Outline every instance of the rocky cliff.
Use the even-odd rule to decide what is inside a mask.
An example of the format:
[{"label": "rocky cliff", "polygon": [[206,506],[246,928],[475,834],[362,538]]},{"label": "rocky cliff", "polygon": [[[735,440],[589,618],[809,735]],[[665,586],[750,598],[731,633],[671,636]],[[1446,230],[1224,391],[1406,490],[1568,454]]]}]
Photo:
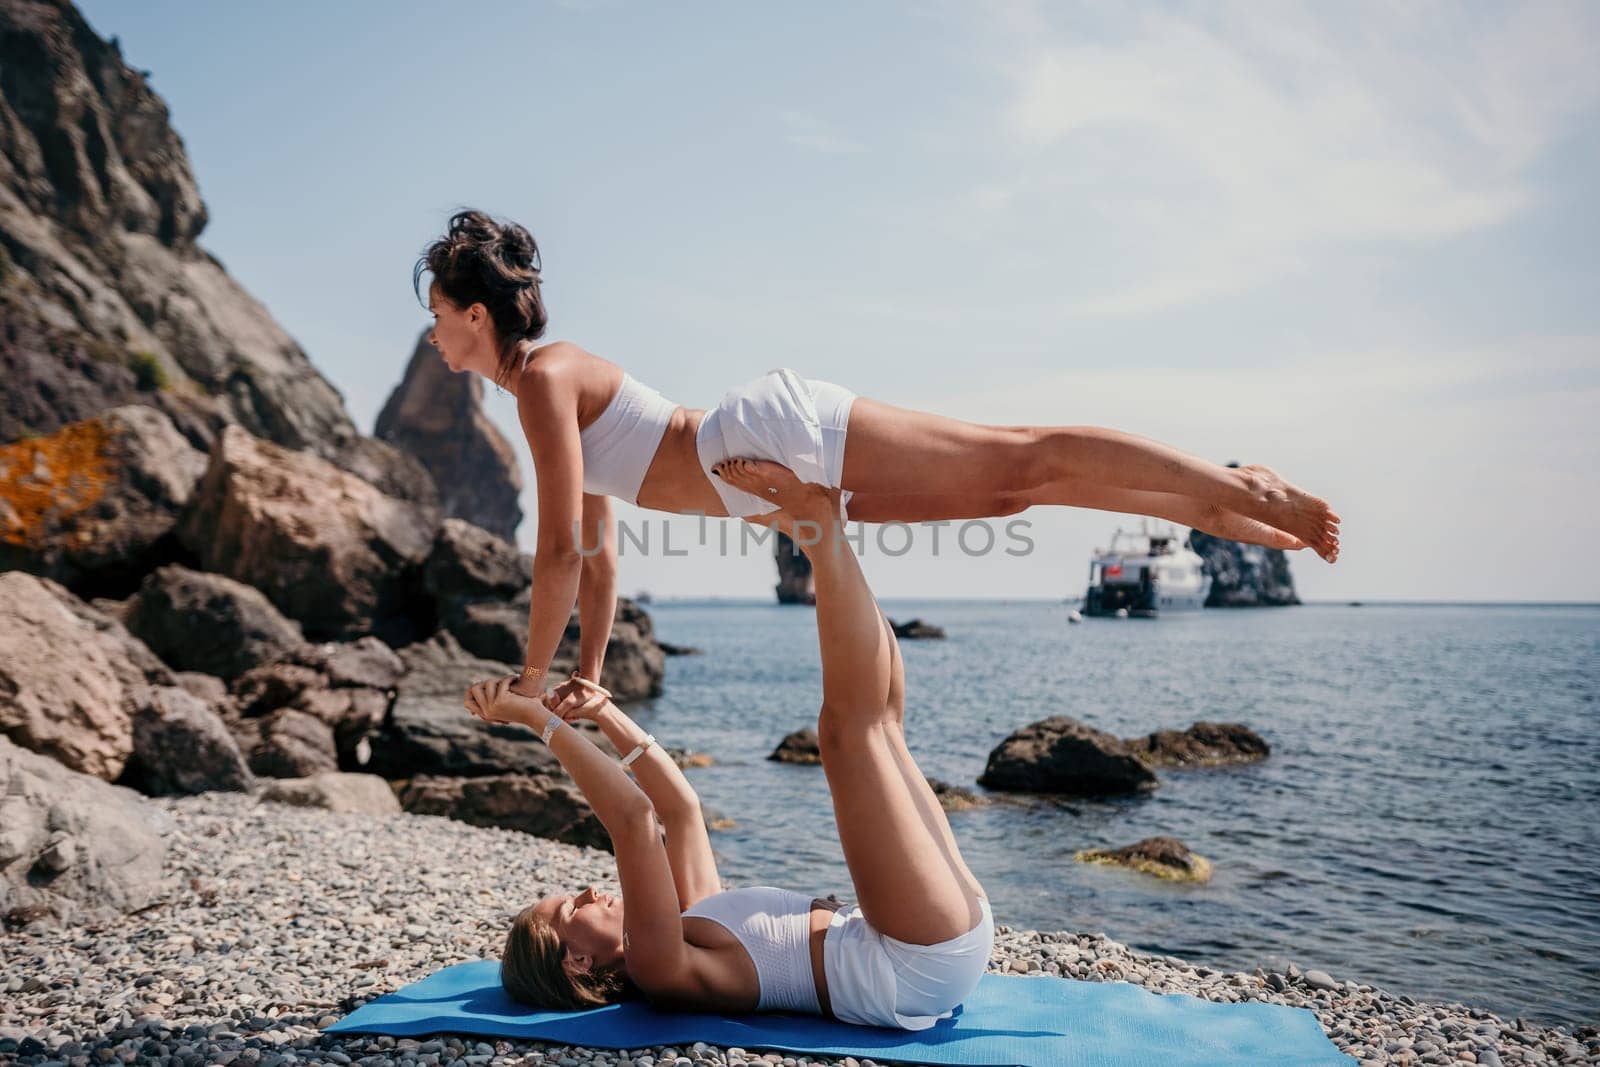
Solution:
[{"label": "rocky cliff", "polygon": [[0,0],[0,371],[7,385],[0,397],[0,442],[52,431],[120,404],[142,404],[163,410],[196,448],[207,449],[222,425],[236,422],[258,438],[316,453],[399,497],[431,504],[434,487],[414,458],[356,431],[337,392],[275,320],[197,242],[208,216],[181,140],[169,123],[168,110],[141,73],[127,66],[115,41],[103,42],[70,4],[48,0]]}]

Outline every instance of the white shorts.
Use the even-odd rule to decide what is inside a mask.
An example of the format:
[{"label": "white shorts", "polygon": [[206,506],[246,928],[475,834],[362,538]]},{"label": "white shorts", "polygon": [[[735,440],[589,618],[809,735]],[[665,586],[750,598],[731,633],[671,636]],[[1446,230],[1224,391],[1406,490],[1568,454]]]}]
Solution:
[{"label": "white shorts", "polygon": [[[727,459],[740,457],[771,460],[792,469],[801,481],[839,488],[849,413],[855,394],[840,386],[823,381],[805,379],[789,368],[778,368],[729,391],[715,407],[707,412],[698,430],[696,442],[699,461],[731,517],[763,514],[777,510],[776,504],[735,488],[711,473],[711,467]],[[847,490],[841,492],[841,502],[847,502],[852,493]]]},{"label": "white shorts", "polygon": [[950,1016],[954,1008],[974,991],[988,964],[994,937],[994,926],[989,901],[980,897],[981,919],[973,929],[948,941],[926,946],[906,943],[879,933],[864,917],[858,905],[835,912],[824,939],[824,966],[829,998],[834,1017],[848,1023],[921,1031]]}]

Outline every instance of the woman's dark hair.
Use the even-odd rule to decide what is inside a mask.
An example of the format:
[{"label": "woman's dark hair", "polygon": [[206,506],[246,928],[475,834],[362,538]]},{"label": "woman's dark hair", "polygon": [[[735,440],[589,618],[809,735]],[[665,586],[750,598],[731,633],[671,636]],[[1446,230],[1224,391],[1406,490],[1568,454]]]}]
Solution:
[{"label": "woman's dark hair", "polygon": [[420,288],[422,275],[429,272],[442,293],[454,306],[464,309],[477,302],[485,305],[498,336],[498,357],[494,383],[505,387],[515,372],[517,341],[542,337],[548,322],[540,290],[540,256],[532,235],[518,223],[497,221],[482,211],[465,210],[451,217],[445,235],[429,244],[413,268],[413,287],[420,302],[427,305]]},{"label": "woman's dark hair", "polygon": [[562,962],[568,950],[552,927],[536,918],[533,906],[528,906],[514,918],[502,955],[501,982],[507,994],[520,1003],[553,1011],[577,1011],[606,1005],[626,998],[634,991],[623,967],[619,965],[586,974],[568,975]]}]

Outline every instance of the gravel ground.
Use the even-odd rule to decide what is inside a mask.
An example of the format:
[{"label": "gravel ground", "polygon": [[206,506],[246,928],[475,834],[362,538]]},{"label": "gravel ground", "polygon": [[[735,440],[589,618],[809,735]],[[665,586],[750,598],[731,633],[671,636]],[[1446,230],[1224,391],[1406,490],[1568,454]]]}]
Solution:
[{"label": "gravel ground", "polygon": [[[33,930],[0,935],[0,1060],[79,1067],[105,1063],[278,1065],[291,1063],[378,1064],[604,1064],[625,1067],[690,1067],[701,1064],[872,1063],[803,1058],[704,1046],[615,1051],[447,1036],[421,1040],[321,1035],[318,1031],[355,1006],[452,963],[497,954],[507,921],[518,907],[546,891],[613,882],[610,856],[512,832],[474,828],[437,817],[343,815],[263,803],[235,793],[153,802],[171,815],[169,868],[177,881],[165,904],[94,927]],[[1168,957],[1141,955],[1099,935],[1000,928],[991,968],[1095,980],[1127,980],[1158,992],[1186,992],[1217,1001],[1260,1000],[1310,1008],[1336,1046],[1365,1062],[1402,1064],[1469,1063],[1491,1064],[1600,1063],[1600,1034],[1512,1022],[1459,1005],[1431,1005],[1317,972],[1228,974]]]}]

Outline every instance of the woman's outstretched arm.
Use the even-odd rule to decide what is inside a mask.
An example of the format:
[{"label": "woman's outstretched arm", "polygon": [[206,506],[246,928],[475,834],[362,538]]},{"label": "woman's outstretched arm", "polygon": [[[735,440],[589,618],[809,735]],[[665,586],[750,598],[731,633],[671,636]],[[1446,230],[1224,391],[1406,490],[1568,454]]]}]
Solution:
[{"label": "woman's outstretched arm", "polygon": [[[667,852],[681,909],[722,890],[698,795],[670,755],[658,744],[651,744],[633,761],[632,768],[638,784],[651,801],[665,833]],[[570,681],[554,691],[551,698],[556,712],[569,722],[585,718],[596,723],[621,755],[627,755],[645,742],[647,733],[602,694]]]},{"label": "woman's outstretched arm", "polygon": [[645,990],[679,988],[690,968],[671,868],[650,800],[620,765],[574,728],[563,724],[542,699],[524,697],[511,688],[512,678],[506,677],[475,684],[468,692],[465,704],[470,712],[490,722],[517,722],[543,734],[553,718],[558,722],[549,738],[549,748],[589,803],[612,839],[623,897],[628,975]]}]

